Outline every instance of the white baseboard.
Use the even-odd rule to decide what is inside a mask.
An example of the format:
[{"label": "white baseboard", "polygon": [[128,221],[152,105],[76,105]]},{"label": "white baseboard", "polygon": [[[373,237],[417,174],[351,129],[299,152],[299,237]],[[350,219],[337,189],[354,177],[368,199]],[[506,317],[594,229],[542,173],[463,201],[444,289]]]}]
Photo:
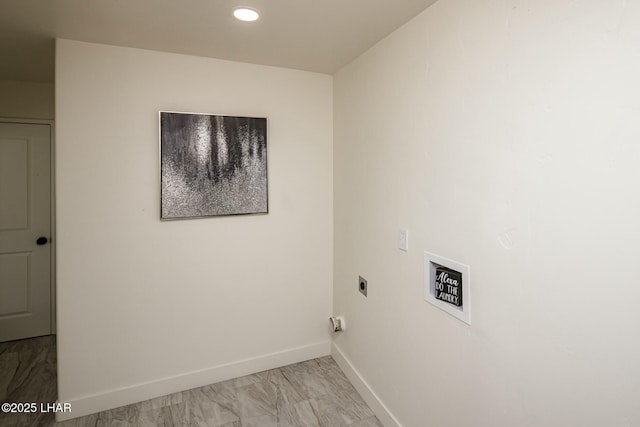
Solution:
[{"label": "white baseboard", "polygon": [[135,403],[150,399],[239,377],[304,361],[315,358],[329,355],[331,351],[331,345],[329,341],[318,343],[230,363],[148,382],[129,386],[92,395],[69,400],[60,400],[60,403],[71,403],[72,412],[68,413],[62,412],[56,413],[56,421],[62,421],[87,415]]},{"label": "white baseboard", "polygon": [[386,427],[403,427],[400,423],[390,411],[351,363],[338,346],[333,342],[331,353],[336,362],[343,371],[349,380],[354,386],[382,424]]}]

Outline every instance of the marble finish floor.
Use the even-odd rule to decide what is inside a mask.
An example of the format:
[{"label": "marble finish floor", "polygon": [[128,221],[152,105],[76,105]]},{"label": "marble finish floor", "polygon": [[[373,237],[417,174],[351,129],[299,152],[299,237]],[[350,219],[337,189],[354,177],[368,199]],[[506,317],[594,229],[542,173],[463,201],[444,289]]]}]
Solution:
[{"label": "marble finish floor", "polygon": [[[56,364],[56,344],[54,336],[45,336],[36,338],[0,343],[0,403],[8,402],[23,403],[51,403],[56,401],[57,393]],[[52,425],[54,421],[53,413],[5,413],[0,411],[0,427],[20,427],[24,426],[35,427]]]},{"label": "marble finish floor", "polygon": [[[0,414],[0,426],[36,426],[57,427],[116,426],[120,427],[171,426],[253,427],[383,427],[344,375],[331,356],[319,358],[235,379],[194,389],[55,424],[50,414],[39,414],[29,417],[12,414]],[[52,336],[34,339],[0,344],[0,402],[55,402],[55,340]]]}]

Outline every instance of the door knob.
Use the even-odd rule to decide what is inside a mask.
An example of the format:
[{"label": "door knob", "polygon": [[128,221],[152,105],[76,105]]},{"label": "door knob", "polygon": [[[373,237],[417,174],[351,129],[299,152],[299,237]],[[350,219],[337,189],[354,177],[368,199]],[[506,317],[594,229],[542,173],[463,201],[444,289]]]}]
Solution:
[{"label": "door knob", "polygon": [[36,240],[36,244],[39,245],[45,245],[48,241],[49,240],[45,237],[40,237]]}]

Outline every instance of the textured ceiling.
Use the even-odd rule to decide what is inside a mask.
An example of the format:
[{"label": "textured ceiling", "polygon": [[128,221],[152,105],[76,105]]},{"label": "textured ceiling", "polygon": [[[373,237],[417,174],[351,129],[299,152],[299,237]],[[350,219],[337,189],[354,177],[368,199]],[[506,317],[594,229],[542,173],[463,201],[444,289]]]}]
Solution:
[{"label": "textured ceiling", "polygon": [[[435,0],[166,0],[0,0],[0,79],[36,81],[53,81],[54,57],[54,38],[61,38],[195,55],[327,73],[333,73],[432,4]],[[261,19],[253,23],[243,23],[232,18],[232,9],[239,5],[249,6],[261,11]]]}]

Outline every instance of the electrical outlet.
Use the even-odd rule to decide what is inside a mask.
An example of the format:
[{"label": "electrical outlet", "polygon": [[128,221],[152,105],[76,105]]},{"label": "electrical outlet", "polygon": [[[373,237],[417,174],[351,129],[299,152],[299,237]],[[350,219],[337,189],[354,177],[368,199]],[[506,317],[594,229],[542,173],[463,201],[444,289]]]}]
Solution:
[{"label": "electrical outlet", "polygon": [[363,294],[366,298],[367,294],[367,280],[359,276],[358,287],[359,292]]}]

